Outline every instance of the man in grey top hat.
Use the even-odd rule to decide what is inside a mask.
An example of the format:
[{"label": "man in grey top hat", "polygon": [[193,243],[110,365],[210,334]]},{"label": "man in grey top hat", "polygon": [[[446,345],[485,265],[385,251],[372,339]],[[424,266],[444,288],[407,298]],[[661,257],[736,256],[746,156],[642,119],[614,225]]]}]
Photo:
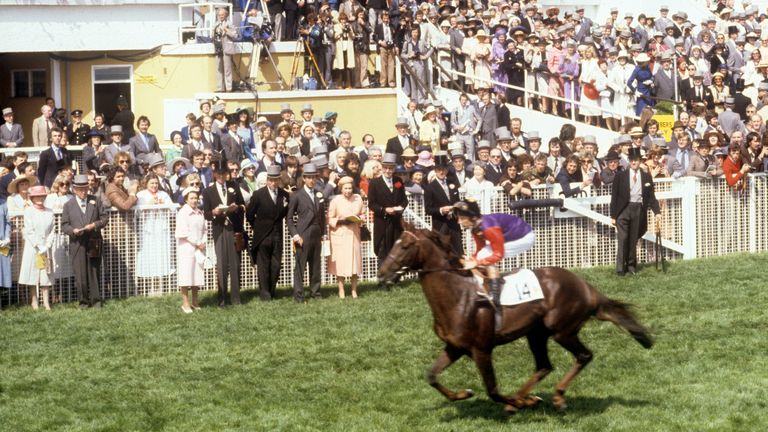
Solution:
[{"label": "man in grey top hat", "polygon": [[81,308],[94,307],[102,307],[102,300],[99,285],[100,278],[102,237],[100,231],[108,224],[109,216],[98,198],[88,194],[88,177],[84,175],[75,175],[73,183],[75,197],[67,202],[63,208],[61,218],[61,230],[70,237],[69,253]]},{"label": "man in grey top hat", "polygon": [[403,181],[398,177],[394,176],[394,170],[397,163],[397,155],[387,152],[382,159],[382,175],[369,181],[368,204],[369,208],[374,214],[374,229],[373,234],[374,250],[378,258],[379,266],[383,262],[387,255],[402,232],[401,222],[403,212],[408,204]]},{"label": "man in grey top hat", "polygon": [[718,114],[718,121],[722,129],[723,133],[730,137],[733,132],[737,130],[743,130],[743,124],[740,115],[732,111],[736,100],[732,97],[726,97],[724,101],[724,111]]},{"label": "man in grey top hat", "polygon": [[662,67],[656,73],[653,78],[654,89],[656,97],[666,99],[674,99],[675,89],[675,75],[672,69],[672,56],[665,51],[661,56],[661,61]]},{"label": "man in grey top hat", "polygon": [[14,113],[11,107],[2,109],[4,124],[0,128],[0,147],[16,147],[24,145],[24,135],[22,127],[19,123],[14,123]]},{"label": "man in grey top hat", "polygon": [[295,264],[293,286],[293,299],[298,303],[304,302],[304,276],[307,266],[309,266],[310,292],[313,298],[322,298],[320,290],[321,280],[321,258],[322,240],[325,224],[325,216],[324,212],[325,198],[323,194],[315,190],[319,172],[315,164],[310,162],[303,166],[303,186],[291,194],[288,206],[287,219],[288,228],[295,251]]},{"label": "man in grey top hat", "polygon": [[[395,125],[397,131],[397,135],[387,140],[385,151],[387,153],[392,153],[398,155],[402,154],[405,149],[414,146],[415,140],[410,131],[410,125],[406,117],[398,117],[397,121]],[[366,145],[367,149],[371,147]]]}]

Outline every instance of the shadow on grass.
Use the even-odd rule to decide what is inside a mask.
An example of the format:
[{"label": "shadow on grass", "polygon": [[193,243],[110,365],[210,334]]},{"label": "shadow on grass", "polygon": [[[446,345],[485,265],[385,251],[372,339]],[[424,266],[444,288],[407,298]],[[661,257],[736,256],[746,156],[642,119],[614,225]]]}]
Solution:
[{"label": "shadow on grass", "polygon": [[[246,304],[261,301],[259,287],[249,287],[240,289],[241,304]],[[201,291],[199,302],[202,307],[218,307],[219,302],[217,290],[210,290],[208,291]],[[274,300],[293,299],[293,290],[291,286],[282,285],[277,287]],[[360,283],[357,289],[358,295],[363,296],[370,293],[380,291],[386,291],[374,283]],[[320,290],[323,299],[338,298],[338,288],[334,285],[323,285]],[[305,286],[305,302],[316,301],[311,296],[308,286]],[[347,296],[351,296],[351,290],[349,282],[346,282],[345,288]],[[227,306],[231,306],[231,291],[227,292]]]},{"label": "shadow on grass", "polygon": [[503,405],[490,400],[476,397],[469,400],[453,402],[446,401],[440,406],[456,408],[442,415],[441,421],[448,422],[460,419],[481,419],[503,421],[518,419],[532,420],[535,415],[541,415],[561,417],[570,416],[585,416],[602,414],[614,405],[618,405],[631,408],[638,408],[652,405],[648,400],[631,399],[615,396],[611,396],[603,398],[595,397],[573,397],[567,398],[568,407],[564,413],[557,412],[551,402],[551,394],[541,394],[543,401],[536,406],[522,410],[513,415],[505,413]]}]

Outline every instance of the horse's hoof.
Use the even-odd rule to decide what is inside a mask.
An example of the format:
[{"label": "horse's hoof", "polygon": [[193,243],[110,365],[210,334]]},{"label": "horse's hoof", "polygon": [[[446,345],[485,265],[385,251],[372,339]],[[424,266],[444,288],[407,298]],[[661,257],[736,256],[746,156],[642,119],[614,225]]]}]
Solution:
[{"label": "horse's hoof", "polygon": [[505,413],[512,415],[516,414],[519,410],[520,409],[511,404],[506,404],[504,408]]},{"label": "horse's hoof", "polygon": [[464,389],[466,390],[459,391],[456,395],[455,399],[453,400],[463,400],[468,399],[474,396],[474,391],[471,389]]},{"label": "horse's hoof", "polygon": [[563,413],[567,409],[567,405],[564,398],[555,396],[553,399],[553,404],[556,410],[559,412]]},{"label": "horse's hoof", "polygon": [[525,407],[533,407],[539,404],[543,399],[537,396],[529,396],[525,399],[524,399],[523,403]]}]

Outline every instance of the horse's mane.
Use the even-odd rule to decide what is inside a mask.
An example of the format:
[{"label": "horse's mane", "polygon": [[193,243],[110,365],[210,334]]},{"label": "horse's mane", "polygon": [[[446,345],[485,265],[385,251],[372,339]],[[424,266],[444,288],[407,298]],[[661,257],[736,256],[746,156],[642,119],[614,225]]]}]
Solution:
[{"label": "horse's mane", "polygon": [[445,254],[446,259],[448,262],[448,267],[454,269],[458,273],[465,277],[471,275],[471,271],[463,270],[463,265],[461,261],[462,257],[457,254],[450,243],[450,237],[431,230],[422,229],[421,232],[441,249]]}]

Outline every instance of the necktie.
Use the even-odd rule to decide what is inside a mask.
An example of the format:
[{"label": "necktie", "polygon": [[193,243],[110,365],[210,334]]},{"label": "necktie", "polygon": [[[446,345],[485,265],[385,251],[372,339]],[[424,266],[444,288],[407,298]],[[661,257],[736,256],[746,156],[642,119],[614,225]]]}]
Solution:
[{"label": "necktie", "polygon": [[80,200],[80,205],[82,213],[85,214],[86,212],[86,202],[84,200]]},{"label": "necktie", "polygon": [[141,136],[144,142],[146,151],[149,152],[150,150],[149,151],[148,139],[146,135],[145,134],[141,134]]},{"label": "necktie", "polygon": [[636,184],[637,180],[637,171],[635,170],[633,170],[633,178],[632,180],[633,184]]},{"label": "necktie", "polygon": [[56,156],[57,160],[61,160],[62,156],[62,154],[60,148],[56,147],[55,152],[56,150]]},{"label": "necktie", "polygon": [[273,203],[277,204],[276,203],[277,196],[276,191],[272,190],[270,190],[270,194],[273,201]]},{"label": "necktie", "polygon": [[441,180],[440,183],[447,197],[450,197],[449,190],[447,184],[445,180]]},{"label": "necktie", "polygon": [[228,200],[227,199],[227,193],[226,188],[224,184],[222,184],[220,185],[222,194],[223,202],[224,203],[221,203],[226,205]]},{"label": "necktie", "polygon": [[391,178],[385,178],[385,183],[386,181],[387,186],[391,193],[393,191],[392,180]]}]

